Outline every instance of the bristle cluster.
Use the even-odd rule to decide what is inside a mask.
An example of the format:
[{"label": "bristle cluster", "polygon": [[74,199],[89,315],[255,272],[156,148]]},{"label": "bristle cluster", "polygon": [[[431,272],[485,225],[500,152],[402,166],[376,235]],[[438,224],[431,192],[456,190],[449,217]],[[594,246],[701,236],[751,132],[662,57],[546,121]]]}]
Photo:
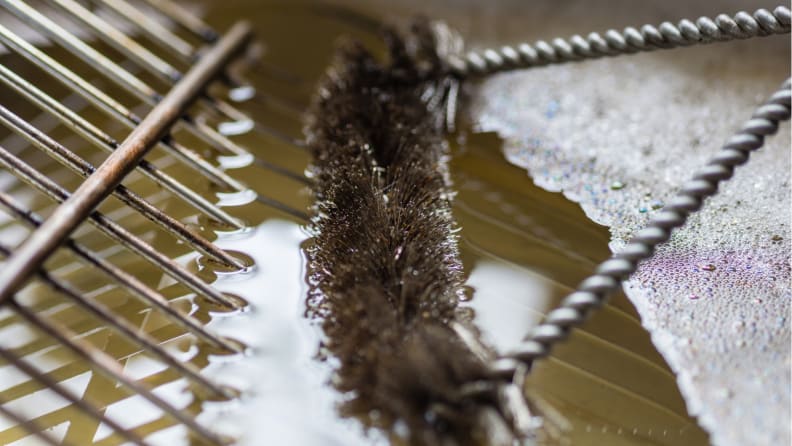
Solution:
[{"label": "bristle cluster", "polygon": [[463,394],[464,385],[486,379],[485,363],[466,345],[450,324],[467,324],[457,305],[463,280],[450,204],[452,193],[448,179],[448,147],[443,137],[443,88],[447,80],[427,24],[415,27],[407,42],[393,32],[386,33],[390,61],[382,64],[358,44],[345,43],[321,85],[309,117],[306,133],[313,158],[312,170],[316,202],[312,227],[315,235],[308,250],[310,273],[309,313],[321,318],[326,336],[324,351],[340,360],[335,385],[350,397],[341,410],[387,430],[398,424],[408,429],[394,429],[411,444],[477,444],[476,420],[481,417],[481,401]]}]

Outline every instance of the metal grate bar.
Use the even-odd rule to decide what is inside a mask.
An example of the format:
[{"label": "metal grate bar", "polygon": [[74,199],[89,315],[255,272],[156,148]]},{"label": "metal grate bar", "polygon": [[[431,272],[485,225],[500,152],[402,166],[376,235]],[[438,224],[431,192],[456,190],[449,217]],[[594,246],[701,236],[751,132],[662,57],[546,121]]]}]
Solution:
[{"label": "metal grate bar", "polygon": [[[211,382],[201,375],[199,371],[189,363],[183,362],[174,357],[159,345],[157,341],[123,318],[116,315],[106,307],[91,301],[80,294],[77,290],[43,270],[37,272],[40,279],[56,291],[64,295],[113,328],[141,348],[152,354],[165,363],[196,384],[218,397],[230,399],[234,396],[229,390]],[[11,248],[0,244],[0,255],[7,257],[11,254]]]},{"label": "metal grate bar", "polygon": [[162,80],[168,83],[178,82],[183,76],[181,72],[170,64],[147,49],[125,34],[120,30],[73,0],[49,0],[61,8],[71,16],[91,29],[95,31],[94,35],[134,61]]},{"label": "metal grate bar", "polygon": [[[65,246],[84,261],[100,270],[119,284],[129,290],[143,302],[161,311],[164,316],[197,338],[216,348],[229,352],[238,353],[239,349],[236,345],[232,344],[204,329],[201,323],[188,315],[183,315],[173,308],[162,294],[152,289],[133,276],[104,259],[101,256],[73,240],[67,240]],[[0,204],[13,215],[34,228],[39,226],[44,222],[42,218],[26,208],[6,193],[0,191]]]},{"label": "metal grate bar", "polygon": [[[69,14],[95,31],[95,35],[151,73],[170,84],[174,83],[181,79],[183,75],[180,71],[161,58],[157,56],[106,21],[85,8],[73,0],[51,0]],[[236,121],[251,122],[250,118],[229,104],[210,96],[203,96],[198,100],[213,111]]]},{"label": "metal grate bar", "polygon": [[[90,83],[30,44],[0,24],[0,41],[19,54],[76,92],[110,116],[119,119],[121,123],[131,129],[139,125],[142,119],[130,110],[95,87]],[[216,184],[220,186],[239,191],[247,188],[208,162],[195,152],[172,141],[159,141],[158,146],[185,162],[189,166],[195,169]],[[238,225],[229,216],[218,219],[232,226]],[[103,141],[114,148],[117,144],[113,139],[109,137]]]},{"label": "metal grate bar", "polygon": [[178,3],[170,1],[156,0],[145,0],[149,5],[159,10],[164,16],[168,17],[185,29],[191,32],[208,43],[213,43],[219,36],[217,32],[199,18],[183,9]]},{"label": "metal grate bar", "polygon": [[[75,55],[90,61],[97,69],[122,87],[150,105],[155,105],[160,96],[153,88],[94,49],[75,36],[42,15],[20,0],[0,0],[0,4],[9,4],[11,11],[20,18],[29,22],[38,30],[54,39]],[[189,132],[211,145],[237,156],[252,158],[251,154],[201,120],[184,115],[181,123]],[[236,121],[250,121],[249,117],[224,101],[203,95],[200,100],[212,110]],[[61,2],[61,6],[69,12],[78,15],[98,27],[99,22],[103,23],[102,28],[111,26],[79,5],[74,5],[77,12],[68,9],[71,5],[70,0],[53,0]],[[123,48],[122,52],[135,59],[151,59],[148,55],[130,48],[122,41],[116,40],[114,35],[107,35],[98,31],[98,36],[118,48]],[[282,175],[284,170],[264,161],[260,166],[270,169]],[[155,73],[167,77],[174,73]],[[128,40],[122,33],[116,33]],[[143,47],[135,44],[137,49]]]},{"label": "metal grate bar", "polygon": [[[223,71],[247,46],[251,30],[246,23],[237,24],[218,40],[210,29],[195,46],[161,25],[188,24],[194,30],[201,20],[156,14],[164,8],[177,15],[186,14],[179,6],[159,1],[158,6],[130,5],[121,0],[92,0],[146,35],[161,27],[169,44],[155,53],[163,39],[138,40],[76,0],[47,0],[66,13],[47,17],[24,0],[0,0],[0,6],[66,50],[61,63],[0,24],[0,43],[66,88],[66,100],[16,70],[16,65],[0,65],[0,83],[39,112],[31,122],[25,119],[28,107],[17,109],[6,103],[0,105],[0,124],[10,130],[7,140],[14,150],[0,146],[0,166],[21,181],[12,181],[13,192],[0,192],[0,208],[13,218],[2,228],[12,235],[26,227],[33,228],[23,242],[0,242],[0,258],[6,258],[0,276],[0,307],[12,310],[0,324],[32,328],[36,340],[18,348],[0,347],[0,358],[23,374],[23,382],[0,393],[4,400],[18,398],[27,388],[52,389],[71,406],[114,432],[112,440],[144,445],[151,429],[163,429],[162,424],[126,427],[106,414],[104,406],[133,394],[159,409],[167,426],[182,425],[199,444],[223,444],[228,440],[197,422],[192,404],[187,409],[152,391],[165,383],[186,381],[199,400],[235,398],[235,391],[200,374],[207,354],[239,354],[246,346],[210,332],[201,320],[208,311],[237,311],[245,306],[244,300],[221,292],[143,238],[163,232],[171,236],[166,243],[178,241],[217,264],[241,269],[247,266],[175,217],[160,210],[160,199],[175,196],[201,214],[230,228],[244,229],[244,223],[144,158],[154,146],[172,155],[162,161],[189,168],[223,192],[251,194],[252,190],[181,141],[182,136],[222,155],[223,166],[255,165],[304,184],[306,179],[286,169],[256,158],[212,126],[232,120],[249,130],[260,126],[229,102],[206,93],[209,83],[215,80],[237,86]],[[62,381],[90,371],[122,386],[118,393],[80,397]],[[62,416],[60,410],[26,421],[25,413],[3,408],[19,428],[47,438],[38,424]],[[200,354],[187,362],[161,342],[186,335],[198,341]],[[103,41],[127,61],[115,62],[94,45],[62,27],[73,20],[91,31],[88,37]],[[125,362],[139,355],[166,369],[142,380],[125,372]],[[91,110],[81,111],[68,101],[90,106],[132,132],[121,144],[111,134],[115,127],[102,128]],[[46,373],[25,356],[36,353],[81,358]],[[121,184],[133,170],[163,189],[148,196]],[[106,93],[78,67],[68,68],[73,55],[123,94]],[[304,220],[306,214],[255,192],[256,201]],[[84,141],[109,154],[101,164],[93,164],[93,156],[79,151]],[[141,259],[156,268],[153,276],[137,278],[124,262],[137,267]],[[46,220],[32,210],[47,205],[35,190],[57,203]],[[106,213],[95,210],[111,194],[124,205]],[[122,226],[128,216],[145,226],[145,233]],[[122,99],[143,107],[151,106],[143,120]],[[74,231],[87,219],[98,231]],[[63,442],[74,443],[81,434],[70,429]],[[67,170],[85,178],[75,190],[70,185],[75,178]],[[100,283],[84,279],[101,270]],[[59,140],[52,131],[67,130],[67,138]],[[110,247],[105,239],[92,238],[99,231],[111,239]],[[198,106],[192,116],[186,112],[194,103]],[[164,98],[157,89],[170,89]],[[24,294],[14,295],[29,282]],[[185,73],[183,61],[193,66]],[[138,213],[157,226],[136,217]],[[175,301],[167,297],[179,293]]]},{"label": "metal grate bar", "polygon": [[[100,4],[105,6],[119,16],[125,19],[129,22],[135,25],[136,29],[140,31],[150,39],[185,62],[194,62],[196,56],[195,50],[191,44],[184,40],[156,21],[150,20],[149,17],[131,4],[121,0],[95,0]],[[182,20],[177,19],[175,15],[161,10],[163,17],[167,17],[175,23],[181,23]],[[211,30],[211,38],[208,43],[214,42],[217,38],[217,34]],[[190,14],[183,13],[184,16],[194,19],[194,17]],[[174,3],[170,9],[179,8]]]},{"label": "metal grate bar", "polygon": [[67,446],[53,438],[50,433],[46,431],[36,423],[31,421],[7,408],[4,401],[0,400],[0,415],[4,416],[34,435],[48,446]]},{"label": "metal grate bar", "polygon": [[[162,99],[161,95],[144,82],[99,52],[65,29],[20,0],[0,0],[0,4],[38,31],[48,36],[78,57],[89,63],[118,85],[148,104],[155,105]],[[195,120],[187,114],[183,114],[179,123],[189,132],[203,141],[235,156],[251,157],[250,153],[199,120]]]},{"label": "metal grate bar", "polygon": [[[149,37],[156,41],[163,40],[162,44],[167,47],[169,43],[182,40],[155,21],[145,19],[145,15],[128,3],[121,0],[97,0],[102,4],[109,7],[128,20],[129,23],[142,31]],[[161,10],[170,19],[206,42],[210,43],[214,41],[217,34],[213,29],[192,15],[185,11],[176,3],[153,1],[149,5]],[[246,115],[227,103],[210,96],[205,97],[216,110],[220,111],[226,116],[237,121],[243,121],[248,119]],[[304,145],[301,141],[296,140],[258,122],[252,122],[255,128],[292,146],[302,149]],[[280,167],[257,158],[254,163],[261,167],[286,176],[297,181],[308,183],[305,178],[291,173]],[[183,51],[185,55],[185,60],[189,61],[195,54],[195,49],[188,43],[184,42],[182,49],[176,51]],[[291,113],[302,113],[290,105],[281,104],[273,98],[269,98],[275,105],[285,109]],[[228,81],[235,87],[240,87],[239,83],[233,76],[229,76]],[[124,47],[120,42],[116,42],[115,47]],[[290,74],[286,77],[293,78]]]},{"label": "metal grate bar", "polygon": [[[150,245],[99,212],[94,212],[88,215],[88,220],[104,233],[163,270],[163,271],[192,290],[206,297],[211,301],[228,308],[234,308],[234,303],[190,272],[161,253]],[[51,215],[30,237],[47,237],[42,241],[36,241],[36,245],[28,245],[27,250],[37,249],[32,254],[22,253],[22,248],[29,238],[18,248],[0,273],[0,303],[14,292],[25,281],[18,278],[21,276],[11,276],[9,268],[13,262],[18,262],[19,271],[32,270],[49,255],[51,251],[44,252],[39,246],[56,248],[58,244],[54,239],[50,239],[49,230],[41,232],[48,221],[51,226],[55,221]],[[66,202],[72,195],[47,177],[0,146],[0,164],[26,182],[57,202]],[[76,213],[72,213],[71,209],[59,207],[70,210],[69,223],[80,223],[85,216],[75,220]],[[59,235],[64,230],[57,227]],[[13,279],[14,283],[7,281]]]},{"label": "metal grate bar", "polygon": [[93,364],[97,370],[109,378],[118,382],[137,395],[141,396],[153,405],[180,422],[193,432],[217,445],[227,443],[215,434],[199,424],[191,415],[175,407],[152,392],[150,388],[126,376],[123,371],[123,367],[113,358],[101,350],[95,348],[90,344],[81,339],[71,330],[58,324],[47,321],[28,309],[12,300],[9,305],[18,314],[31,324],[58,341],[61,345],[65,346],[74,353]]},{"label": "metal grate bar", "polygon": [[[82,412],[112,428],[115,432],[127,440],[139,445],[144,446],[149,444],[133,431],[124,428],[96,408],[92,406],[66,389],[59,383],[45,374],[40,372],[21,358],[12,353],[12,352],[0,347],[0,357],[12,364],[21,371],[68,401]],[[13,420],[18,423],[19,421]]]},{"label": "metal grate bar", "polygon": [[[147,116],[117,150],[113,152],[85,182],[20,246],[8,260],[6,266],[0,273],[0,303],[20,287],[29,276],[57,247],[68,235],[120,182],[134,167],[179,117],[191,102],[250,37],[250,26],[245,23],[238,23],[212,48]],[[210,294],[220,297],[219,303],[228,301],[201,282],[201,287],[211,290]],[[175,268],[176,264],[168,260],[170,264]]]},{"label": "metal grate bar", "polygon": [[[120,185],[111,193],[122,201],[170,233],[191,245],[198,251],[216,259],[227,266],[243,269],[244,265],[189,228],[185,225],[162,211],[123,185]],[[87,177],[95,172],[95,167],[74,153],[28,123],[0,104],[0,121],[9,128],[25,138],[35,146],[57,160],[62,164],[83,177]],[[1,64],[0,66],[0,76],[5,69]]]}]

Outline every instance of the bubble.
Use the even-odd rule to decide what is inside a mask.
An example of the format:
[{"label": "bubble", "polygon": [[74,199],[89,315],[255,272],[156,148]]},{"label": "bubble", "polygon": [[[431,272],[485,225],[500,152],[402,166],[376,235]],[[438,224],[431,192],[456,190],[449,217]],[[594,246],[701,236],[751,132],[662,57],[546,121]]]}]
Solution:
[{"label": "bubble", "polygon": [[727,388],[721,388],[716,390],[716,397],[720,399],[728,399],[732,397],[733,395],[733,391]]},{"label": "bubble", "polygon": [[546,110],[545,115],[548,119],[551,119],[555,117],[558,112],[560,108],[560,105],[558,101],[554,100],[553,100],[549,102]]}]

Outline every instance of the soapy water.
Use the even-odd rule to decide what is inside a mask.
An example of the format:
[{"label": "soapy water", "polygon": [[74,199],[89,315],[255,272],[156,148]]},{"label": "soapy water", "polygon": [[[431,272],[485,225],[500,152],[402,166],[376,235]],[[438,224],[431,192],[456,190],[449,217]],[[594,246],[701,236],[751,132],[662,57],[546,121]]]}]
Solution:
[{"label": "soapy water", "polygon": [[[318,325],[304,317],[305,269],[299,245],[306,237],[297,224],[270,219],[251,232],[219,236],[218,246],[247,254],[254,259],[255,267],[245,274],[219,275],[216,285],[222,290],[238,294],[250,301],[250,311],[232,316],[213,314],[211,329],[244,342],[250,348],[245,356],[213,357],[204,373],[243,392],[239,400],[221,403],[203,402],[200,422],[241,439],[239,444],[381,444],[387,442],[377,432],[363,433],[357,421],[339,418],[334,406],[344,397],[334,392],[330,384],[334,362],[318,362],[315,357],[322,334]],[[503,262],[487,260],[465,263],[470,273],[469,285],[475,288],[475,296],[468,305],[476,311],[476,320],[487,340],[499,348],[508,349],[538,320],[559,293],[542,274]],[[607,439],[633,436],[638,444],[645,440],[639,435],[664,438],[665,426],[635,427],[606,422],[597,412],[582,429],[593,438],[602,438],[602,444],[615,444]],[[108,411],[134,426],[146,421],[147,412],[138,404],[140,397],[133,397],[110,406]],[[220,160],[223,167],[236,170],[232,174],[249,175],[242,180],[258,187],[262,172],[250,168],[251,158],[227,157]],[[569,108],[568,101],[552,99],[540,104],[540,115],[547,120],[561,120]],[[177,426],[157,432],[150,438],[154,444],[185,444],[186,430]],[[188,404],[183,382],[158,388],[157,392],[168,392],[168,399]],[[225,206],[241,206],[253,200],[251,194],[230,194],[219,197]],[[533,228],[531,221],[536,215],[529,212],[515,215],[515,220],[527,230],[536,231],[535,238],[542,239],[541,227]],[[252,133],[241,122],[223,129],[229,136],[243,137]],[[135,366],[142,376],[157,372],[158,363],[140,360]],[[639,184],[623,176],[623,187],[612,187],[618,180],[607,183],[612,190],[629,191]],[[235,91],[237,99],[245,101],[256,95],[255,91]],[[286,160],[286,155],[267,148],[277,161]],[[463,224],[463,237],[475,233],[471,225]],[[268,193],[282,191],[276,186],[255,188]],[[653,201],[641,199],[638,203],[650,212]],[[522,104],[529,110],[534,103],[527,96]],[[195,353],[194,349],[185,348],[185,360]],[[498,238],[485,231],[481,237],[494,240]],[[186,263],[192,262],[194,255],[180,259]],[[574,259],[584,263],[586,255],[580,255]],[[284,190],[286,194],[297,195],[294,189]],[[259,215],[247,221],[262,221]],[[751,331],[750,321],[742,326]],[[597,403],[611,403],[607,397]],[[571,245],[567,251],[574,252],[577,247]],[[57,433],[64,429],[59,425],[54,428]],[[96,433],[99,440],[106,430]],[[75,387],[82,382],[74,378]],[[717,265],[716,259],[705,259]],[[510,205],[507,199],[501,206]]]},{"label": "soapy water", "polygon": [[340,420],[334,408],[340,397],[328,384],[332,370],[332,361],[322,362],[315,359],[322,335],[320,326],[305,317],[307,286],[305,282],[305,262],[300,245],[307,235],[298,224],[282,220],[270,220],[249,232],[217,240],[221,248],[245,252],[255,261],[255,269],[249,273],[220,278],[214,285],[222,291],[246,296],[252,308],[247,313],[231,317],[214,318],[207,327],[220,334],[243,342],[249,348],[245,357],[212,361],[203,373],[219,382],[232,386],[242,392],[240,399],[234,402],[205,403],[198,420],[236,438],[241,446],[262,444],[262,437],[270,444],[332,445],[363,444],[382,444],[373,433],[366,437],[359,424],[351,420]]},{"label": "soapy water", "polygon": [[[248,253],[257,263],[251,274],[218,279],[217,287],[243,296],[251,302],[250,313],[211,321],[210,328],[244,342],[251,347],[246,357],[211,362],[205,373],[242,391],[240,400],[229,403],[205,403],[200,420],[220,431],[240,437],[240,444],[258,444],[276,437],[283,444],[383,444],[388,442],[378,431],[363,432],[359,421],[339,418],[335,406],[344,398],[332,389],[333,359],[321,363],[316,357],[322,336],[318,323],[305,319],[305,268],[299,245],[306,236],[296,224],[271,220],[258,227],[254,233],[218,239],[220,247]],[[485,181],[493,189],[480,198],[461,191],[453,210],[461,225],[463,260],[474,296],[466,305],[475,312],[475,320],[486,341],[504,351],[511,347],[557,302],[575,277],[585,273],[606,242],[579,213],[566,217],[576,223],[557,225],[560,217],[535,214],[550,209],[555,215],[562,197],[549,201],[545,208],[494,197],[505,189],[493,185],[513,181],[500,172],[510,167],[500,156],[491,166],[501,181]],[[571,436],[583,444],[705,444],[705,436],[695,432],[695,424],[677,411],[671,374],[634,341],[645,334],[623,329],[636,321],[616,308],[607,307],[604,318],[594,320],[584,331],[585,341],[569,342],[578,345],[539,369],[539,385],[549,387],[563,404],[563,415],[572,417],[575,431]],[[467,178],[452,172],[460,190],[479,182],[482,165],[471,158]],[[515,244],[498,225],[478,221],[500,220],[520,227],[520,241]],[[601,367],[612,358],[620,358],[626,369],[639,371],[631,378]],[[548,120],[564,113],[562,102],[543,107],[543,114]],[[245,104],[258,93],[249,91],[233,91]],[[485,202],[496,203],[505,216],[491,216]],[[580,235],[569,231],[580,231],[591,245],[597,248],[574,246]],[[528,254],[500,251],[488,242],[518,251],[526,245]],[[273,45],[270,56],[276,61],[287,54]],[[581,351],[593,352],[606,358],[599,362],[592,354],[578,355]],[[631,338],[618,346],[617,332]],[[274,152],[271,159],[286,160],[284,152]],[[243,179],[254,185],[260,175]],[[561,370],[563,379],[548,377]],[[246,175],[248,167],[234,171]],[[494,153],[497,144],[486,147]],[[270,193],[275,188],[256,189]],[[300,58],[303,64],[314,58]],[[288,39],[276,42],[296,42]]]},{"label": "soapy water", "polygon": [[[358,420],[340,418],[336,408],[345,398],[331,386],[336,362],[331,357],[321,361],[317,356],[323,336],[319,322],[305,317],[307,289],[305,259],[300,246],[309,236],[299,224],[271,218],[253,230],[230,234],[219,233],[218,246],[230,251],[244,253],[255,265],[248,273],[221,275],[214,284],[222,291],[246,297],[251,306],[248,312],[231,316],[214,315],[208,329],[248,345],[245,356],[212,358],[204,374],[241,392],[240,399],[230,402],[204,402],[199,420],[246,445],[257,445],[262,441],[304,445],[345,444],[390,444],[384,433],[374,430],[366,432]],[[575,437],[610,445],[618,437],[623,444],[642,444],[643,439],[661,436],[660,444],[675,444],[676,438],[688,444],[702,444],[691,423],[668,409],[674,404],[629,382],[620,382],[617,374],[589,368],[591,360],[576,361],[579,351],[594,351],[606,357],[618,357],[629,370],[638,370],[637,376],[664,389],[666,377],[648,378],[669,373],[645,357],[644,348],[628,343],[616,345],[613,332],[635,334],[623,327],[638,324],[621,310],[608,307],[605,318],[584,329],[573,350],[554,358],[551,374],[560,367],[567,372],[563,379],[541,377],[535,385],[541,393],[546,385],[562,405],[561,418],[574,417]],[[502,351],[514,347],[529,328],[536,324],[564,292],[566,272],[551,273],[533,269],[515,257],[515,251],[499,251],[481,241],[502,242],[509,239],[491,232],[496,229],[473,222],[474,210],[495,202],[503,212],[528,218],[531,212],[519,203],[509,207],[506,193],[484,180],[460,176],[460,195],[454,202],[461,207],[454,211],[463,226],[461,247],[469,277],[465,306],[475,314],[475,322],[485,341]],[[606,390],[597,404],[613,408],[617,413],[638,404],[641,422],[578,412],[580,402],[562,389],[594,385]],[[534,221],[522,221],[523,230],[538,233],[527,246],[539,245],[544,249],[563,249],[563,240]],[[592,262],[584,252],[569,251],[569,268]],[[463,170],[482,165],[465,155],[456,158]],[[499,220],[499,215],[484,215],[480,217]],[[500,168],[510,167],[502,160],[496,161]],[[543,255],[529,263],[541,264]],[[584,227],[590,223],[575,221]]]},{"label": "soapy water", "polygon": [[[375,430],[366,431],[359,421],[339,417],[336,406],[345,398],[330,385],[336,362],[331,358],[321,361],[316,357],[323,335],[319,322],[306,318],[305,258],[300,246],[308,236],[302,226],[283,220],[270,220],[252,230],[218,239],[217,245],[226,250],[245,252],[256,264],[249,272],[221,277],[213,284],[221,291],[248,297],[250,311],[232,316],[215,316],[206,326],[220,335],[243,342],[248,347],[245,356],[213,358],[203,372],[206,376],[240,391],[242,396],[235,402],[204,402],[199,421],[238,440],[240,446],[261,444],[262,438],[274,444],[325,445],[367,444],[376,446],[390,444],[382,433]],[[520,330],[537,322],[542,314],[532,308],[546,308],[542,281],[498,262],[483,261],[473,269],[467,284],[476,288],[476,296],[468,305],[475,310],[477,324],[496,348],[507,348],[519,342]],[[516,288],[523,290],[520,295],[505,292]]]},{"label": "soapy water", "polygon": [[[484,84],[472,113],[482,130],[495,131],[508,140],[503,152],[510,162],[525,169],[538,186],[562,194],[581,205],[589,218],[611,228],[611,248],[617,252],[633,231],[643,226],[693,171],[703,164],[788,74],[788,38],[784,38],[645,55],[496,76]],[[675,372],[689,409],[711,433],[713,444],[787,444],[790,437],[790,267],[789,230],[790,212],[789,125],[782,126],[778,135],[767,137],[767,142],[703,208],[625,284],[625,291],[638,310],[657,347]]]}]

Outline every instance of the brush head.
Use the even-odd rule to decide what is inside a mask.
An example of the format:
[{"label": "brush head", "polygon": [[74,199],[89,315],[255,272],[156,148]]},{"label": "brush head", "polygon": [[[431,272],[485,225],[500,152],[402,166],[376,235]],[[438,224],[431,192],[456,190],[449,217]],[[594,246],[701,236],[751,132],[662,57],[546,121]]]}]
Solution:
[{"label": "brush head", "polygon": [[[512,444],[514,429],[501,413],[498,394],[503,383],[491,383],[485,365],[494,352],[480,345],[476,353],[459,334],[459,330],[478,336],[458,302],[464,280],[451,208],[452,193],[448,172],[449,149],[444,139],[445,110],[451,79],[437,52],[433,33],[427,21],[418,21],[404,37],[389,29],[383,34],[388,50],[388,62],[381,62],[359,44],[350,41],[342,44],[328,73],[320,85],[306,125],[307,142],[313,158],[315,206],[312,227],[315,235],[308,251],[310,274],[309,313],[321,318],[326,337],[324,352],[340,360],[334,385],[348,396],[341,412],[359,417],[370,425],[392,430],[412,444],[492,444],[493,426],[499,422],[504,444]],[[491,396],[466,392],[473,383],[491,384]]]}]

